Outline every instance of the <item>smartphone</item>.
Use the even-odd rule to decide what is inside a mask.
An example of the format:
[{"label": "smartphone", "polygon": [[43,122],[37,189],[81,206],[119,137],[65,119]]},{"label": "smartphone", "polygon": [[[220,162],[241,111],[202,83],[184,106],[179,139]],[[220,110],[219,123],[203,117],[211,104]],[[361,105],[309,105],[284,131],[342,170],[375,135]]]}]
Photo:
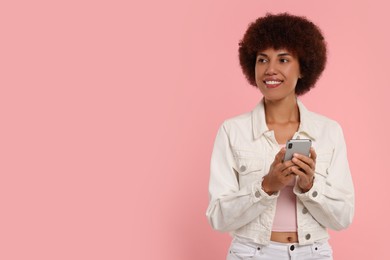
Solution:
[{"label": "smartphone", "polygon": [[288,141],[286,145],[286,152],[284,157],[284,161],[287,161],[292,159],[294,153],[303,154],[301,155],[309,156],[310,152],[311,144],[311,140],[309,139],[292,139]]}]

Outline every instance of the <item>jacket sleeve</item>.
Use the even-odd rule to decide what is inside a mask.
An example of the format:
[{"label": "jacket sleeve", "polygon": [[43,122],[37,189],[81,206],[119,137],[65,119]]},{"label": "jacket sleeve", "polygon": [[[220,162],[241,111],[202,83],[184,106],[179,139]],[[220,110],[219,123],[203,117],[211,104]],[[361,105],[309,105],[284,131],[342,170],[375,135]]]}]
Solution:
[{"label": "jacket sleeve", "polygon": [[351,224],[354,214],[354,188],[347,158],[347,153],[345,141],[341,127],[337,124],[332,134],[334,137],[334,146],[330,161],[325,165],[321,165],[317,160],[316,171],[313,187],[307,192],[303,194],[296,184],[294,190],[295,193],[312,215],[322,226],[336,230],[346,229]]},{"label": "jacket sleeve", "polygon": [[279,194],[269,195],[261,189],[261,179],[240,189],[236,173],[234,169],[235,162],[225,125],[222,125],[217,134],[215,141],[211,159],[209,187],[209,196],[210,200],[206,215],[212,227],[217,230],[222,231],[233,231],[247,224],[253,220],[270,206]]}]

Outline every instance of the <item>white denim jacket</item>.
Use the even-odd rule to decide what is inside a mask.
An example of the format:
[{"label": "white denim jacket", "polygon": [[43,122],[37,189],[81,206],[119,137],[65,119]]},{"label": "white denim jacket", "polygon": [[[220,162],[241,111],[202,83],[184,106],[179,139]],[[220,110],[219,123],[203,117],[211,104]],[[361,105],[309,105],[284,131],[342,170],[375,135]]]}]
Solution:
[{"label": "white denim jacket", "polygon": [[[277,199],[280,192],[269,195],[262,190],[261,185],[263,177],[267,174],[276,154],[280,149],[273,132],[267,128],[263,100],[252,111],[225,121],[220,128],[217,134],[212,155],[209,188],[210,200],[206,215],[212,227],[217,230],[230,232],[234,236],[247,239],[256,243],[265,245],[269,244]],[[296,184],[293,190],[297,197],[297,219],[299,244],[304,245],[328,239],[327,228],[338,230],[346,228],[351,224],[354,213],[354,189],[347,159],[347,152],[342,130],[338,123],[325,117],[308,111],[298,99],[298,104],[300,115],[300,125],[298,130],[294,135],[293,139],[310,139],[317,154],[314,184],[308,192],[303,193]]]}]

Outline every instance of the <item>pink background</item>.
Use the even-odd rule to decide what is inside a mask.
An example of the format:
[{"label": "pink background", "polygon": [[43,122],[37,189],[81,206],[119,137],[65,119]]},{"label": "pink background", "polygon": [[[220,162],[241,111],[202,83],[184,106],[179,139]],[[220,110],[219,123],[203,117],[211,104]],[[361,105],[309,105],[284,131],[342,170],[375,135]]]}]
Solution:
[{"label": "pink background", "polygon": [[387,166],[389,119],[389,67],[390,55],[389,18],[387,1],[315,1],[309,0],[289,1],[181,1],[177,0],[161,1],[35,1],[1,1],[0,8],[0,213],[0,259],[120,259],[205,260],[224,259],[230,239],[229,235],[213,231],[206,221],[205,213],[208,203],[209,160],[216,131],[224,119],[251,110],[261,98],[259,92],[247,84],[239,68],[237,54],[238,43],[249,23],[267,12],[288,12],[306,16],[321,27],[328,41],[329,59],[327,68],[314,90],[302,98],[307,107],[337,120],[343,126],[349,150],[349,159],[356,190],[356,213],[353,225],[343,232],[330,232],[335,259],[390,259],[388,246],[389,222],[390,171]]}]

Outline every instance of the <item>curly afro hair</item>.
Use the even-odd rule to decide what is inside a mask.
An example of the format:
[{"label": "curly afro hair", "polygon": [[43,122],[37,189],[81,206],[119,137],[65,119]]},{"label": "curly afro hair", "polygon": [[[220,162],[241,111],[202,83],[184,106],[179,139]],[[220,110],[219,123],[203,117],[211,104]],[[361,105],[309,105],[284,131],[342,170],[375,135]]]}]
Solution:
[{"label": "curly afro hair", "polygon": [[266,16],[258,18],[255,22],[251,23],[245,33],[243,38],[239,43],[239,59],[242,70],[248,81],[252,85],[257,87],[255,77],[255,67],[257,52],[270,48],[277,49],[286,49],[298,57],[302,78],[298,80],[295,90],[296,95],[301,95],[309,91],[314,85],[324,70],[327,58],[326,42],[319,28],[304,17],[296,16],[285,13],[275,15],[267,13]]}]

